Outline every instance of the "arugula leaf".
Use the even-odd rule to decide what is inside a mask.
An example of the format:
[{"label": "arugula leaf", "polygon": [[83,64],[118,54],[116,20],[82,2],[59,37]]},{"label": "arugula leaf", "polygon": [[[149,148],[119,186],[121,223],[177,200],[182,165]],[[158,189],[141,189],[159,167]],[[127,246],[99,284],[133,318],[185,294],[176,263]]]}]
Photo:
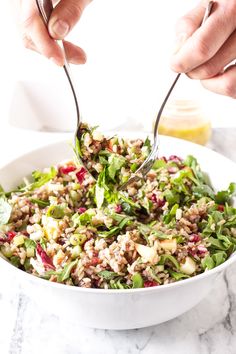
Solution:
[{"label": "arugula leaf", "polygon": [[118,226],[116,226],[114,227],[108,231],[102,231],[98,232],[98,236],[105,238],[110,237],[115,235],[120,231],[120,227]]},{"label": "arugula leaf", "polygon": [[11,205],[3,198],[1,196],[0,201],[0,225],[4,225],[8,223],[9,220],[11,215],[12,209]]},{"label": "arugula leaf", "polygon": [[215,195],[215,199],[216,203],[220,204],[224,204],[229,202],[231,198],[232,197],[236,195],[236,183],[230,183],[230,184],[227,190],[220,191]]},{"label": "arugula leaf", "polygon": [[212,255],[212,258],[215,263],[215,267],[223,263],[224,263],[227,258],[227,256],[226,252],[225,252],[221,251],[223,252],[218,252]]},{"label": "arugula leaf", "polygon": [[163,159],[158,159],[160,160],[156,160],[153,165],[152,168],[152,169],[157,170],[163,168],[164,168],[168,165],[167,164]]},{"label": "arugula leaf", "polygon": [[72,270],[75,266],[77,264],[78,260],[76,260],[72,262],[67,264],[62,271],[58,276],[58,281],[61,282],[62,282],[68,279],[70,276]]},{"label": "arugula leaf", "polygon": [[207,270],[205,269],[209,270],[214,268],[215,267],[215,263],[211,256],[209,255],[208,255],[202,259],[201,264],[204,270]]},{"label": "arugula leaf", "polygon": [[100,276],[104,279],[106,280],[110,280],[116,278],[118,276],[120,276],[116,273],[111,271],[105,270],[103,271],[101,271],[97,274]]},{"label": "arugula leaf", "polygon": [[171,271],[173,270],[168,270],[171,276],[172,277],[176,280],[178,281],[179,280],[185,278],[189,278],[189,276],[183,273],[177,272]]},{"label": "arugula leaf", "polygon": [[43,208],[50,205],[50,203],[51,202],[38,199],[32,198],[29,200],[33,203],[38,205],[39,207]]},{"label": "arugula leaf", "polygon": [[95,188],[95,199],[98,210],[99,209],[101,208],[104,202],[105,196],[105,190],[109,189],[108,188],[106,184],[106,174],[107,168],[105,167],[103,171],[99,174]]},{"label": "arugula leaf", "polygon": [[163,220],[165,224],[169,224],[172,219],[175,218],[176,212],[179,207],[179,204],[174,204],[176,205],[173,205],[170,211],[168,212],[170,213],[165,214],[163,218]]},{"label": "arugula leaf", "polygon": [[109,166],[108,167],[108,174],[110,178],[114,181],[115,181],[115,177],[117,173],[118,172],[119,172],[121,168],[125,165],[126,161],[125,157],[119,155],[113,154],[111,154],[108,159]]},{"label": "arugula leaf", "polygon": [[93,210],[88,210],[81,214],[75,213],[72,217],[71,219],[74,227],[78,225],[80,225],[84,226],[91,223],[93,215],[94,217],[95,215],[95,211]]},{"label": "arugula leaf", "polygon": [[180,202],[180,195],[175,192],[172,190],[166,189],[163,193],[164,198],[165,198],[169,205],[170,206],[174,205],[175,204],[179,204]]},{"label": "arugula leaf", "polygon": [[194,186],[193,185],[192,190],[195,197],[199,198],[206,197],[210,197],[212,199],[216,198],[214,192],[211,187],[205,184],[200,184],[202,185]]},{"label": "arugula leaf", "polygon": [[225,245],[223,245],[225,244],[221,241],[212,237],[209,237],[208,241],[211,243],[211,247],[215,249],[222,250],[224,251],[228,249],[230,247]]},{"label": "arugula leaf", "polygon": [[201,261],[202,266],[204,270],[208,270],[212,269],[217,266],[223,263],[224,263],[227,258],[227,256],[226,252],[222,251],[221,251],[214,253],[212,256],[208,255]]},{"label": "arugula leaf", "polygon": [[136,273],[132,276],[132,280],[133,284],[132,288],[143,288],[144,286],[144,282],[142,276],[138,273]]},{"label": "arugula leaf", "polygon": [[174,256],[166,254],[162,255],[161,254],[160,261],[158,263],[158,265],[163,265],[167,262],[165,261],[170,261],[174,266],[177,270],[181,267],[180,266],[178,262]]},{"label": "arugula leaf", "polygon": [[198,181],[204,183],[205,181],[204,175],[200,168],[199,164],[196,158],[191,155],[188,155],[185,160],[184,163],[187,167],[188,165],[192,170],[194,174]]},{"label": "arugula leaf", "polygon": [[76,136],[75,145],[75,146],[74,150],[77,157],[82,158],[83,154],[82,156],[81,148],[80,141]]},{"label": "arugula leaf", "polygon": [[32,172],[32,176],[34,180],[35,181],[23,187],[20,187],[18,191],[23,192],[28,191],[32,191],[38,188],[39,188],[54,178],[57,174],[57,170],[53,167],[51,167],[49,172],[34,171]]},{"label": "arugula leaf", "polygon": [[115,289],[129,289],[130,287],[130,286],[124,283],[122,283],[122,278],[118,278],[114,280],[112,279],[110,282],[110,288]]},{"label": "arugula leaf", "polygon": [[58,205],[52,205],[48,208],[46,216],[51,217],[55,219],[62,219],[64,217],[65,213],[64,208],[62,206]]}]

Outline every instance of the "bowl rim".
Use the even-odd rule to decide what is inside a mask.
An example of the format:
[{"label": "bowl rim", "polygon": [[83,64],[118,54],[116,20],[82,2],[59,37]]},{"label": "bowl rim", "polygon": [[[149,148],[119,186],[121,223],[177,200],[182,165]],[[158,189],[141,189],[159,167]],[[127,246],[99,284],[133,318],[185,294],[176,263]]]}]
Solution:
[{"label": "bowl rim", "polygon": [[[70,290],[78,292],[85,293],[109,295],[115,294],[126,295],[133,294],[156,292],[164,291],[173,288],[180,287],[185,284],[186,285],[194,282],[201,281],[201,279],[207,278],[210,276],[221,272],[236,261],[236,252],[234,252],[225,262],[214,268],[210,270],[205,271],[199,274],[189,278],[180,280],[169,284],[165,284],[158,286],[144,288],[128,289],[108,289],[90,288],[86,288],[59,283],[55,282],[51,282],[47,280],[31,274],[14,266],[6,259],[2,256],[0,256],[0,265],[2,264],[9,268],[9,269],[17,271],[18,274],[23,277],[28,278],[29,282],[35,282],[40,283],[45,286],[48,284],[48,286],[62,290]],[[68,139],[62,138],[61,140],[54,142],[45,144],[40,147],[35,148],[28,152],[20,155],[13,159],[12,159],[6,164],[0,166],[0,172],[8,167],[22,158],[26,158],[31,155],[40,151],[57,145],[68,144]],[[174,141],[183,143],[181,144],[191,145],[200,150],[209,152],[217,157],[218,155],[236,168],[236,163],[223,155],[209,148],[186,140],[173,137],[166,136],[160,135],[161,139]],[[118,137],[122,132],[122,136],[124,135],[122,131],[117,133]],[[140,136],[149,135],[141,132]]]}]

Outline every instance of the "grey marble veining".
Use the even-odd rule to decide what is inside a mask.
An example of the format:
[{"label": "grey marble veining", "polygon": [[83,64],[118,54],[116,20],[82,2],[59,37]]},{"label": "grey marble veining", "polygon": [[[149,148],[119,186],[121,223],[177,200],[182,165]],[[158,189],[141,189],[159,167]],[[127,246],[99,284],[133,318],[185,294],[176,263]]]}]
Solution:
[{"label": "grey marble veining", "polygon": [[[37,307],[28,293],[28,297],[15,280],[2,273],[0,292],[0,354],[7,354],[142,354],[190,354],[236,354],[236,265],[233,265],[217,278],[214,288],[205,299],[194,308],[176,319],[160,325],[142,329],[125,331],[115,331],[101,330],[79,327],[74,323],[66,323],[64,319],[41,308]],[[215,129],[209,147],[236,161],[236,129]]]}]

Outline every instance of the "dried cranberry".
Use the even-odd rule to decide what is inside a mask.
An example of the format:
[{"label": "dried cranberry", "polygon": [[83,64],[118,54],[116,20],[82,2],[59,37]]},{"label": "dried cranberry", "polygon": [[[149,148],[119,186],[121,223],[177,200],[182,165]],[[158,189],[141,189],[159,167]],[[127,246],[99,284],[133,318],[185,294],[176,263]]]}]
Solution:
[{"label": "dried cranberry", "polygon": [[193,234],[189,237],[189,241],[196,243],[200,241],[201,239],[201,237],[197,234]]},{"label": "dried cranberry", "polygon": [[83,214],[87,209],[84,207],[79,207],[81,208],[77,208],[79,209],[77,210],[79,214]]},{"label": "dried cranberry", "polygon": [[197,253],[197,251],[195,247],[193,248],[189,248],[188,250],[188,254],[192,256],[193,257],[195,257]]},{"label": "dried cranberry", "polygon": [[86,173],[88,172],[86,170],[83,166],[76,174],[76,176],[79,182],[82,183],[84,181]]},{"label": "dried cranberry", "polygon": [[90,265],[95,266],[100,263],[101,263],[100,259],[97,257],[93,257],[91,260]]},{"label": "dried cranberry", "polygon": [[156,194],[154,192],[151,197],[152,202],[156,204],[158,208],[160,208],[164,206],[165,204],[165,200],[157,198]]},{"label": "dried cranberry", "polygon": [[145,280],[144,285],[145,288],[150,287],[158,286],[159,284],[157,282],[153,281],[146,281]]},{"label": "dried cranberry", "polygon": [[198,248],[198,255],[206,255],[204,254],[208,251],[206,247],[201,245],[199,245]]},{"label": "dried cranberry", "polygon": [[174,173],[178,172],[178,168],[173,166],[174,167],[170,167],[169,166],[168,171],[170,174],[176,174]]},{"label": "dried cranberry", "polygon": [[182,162],[182,158],[179,157],[175,155],[171,155],[168,160],[169,161],[171,161],[177,163],[181,163]]},{"label": "dried cranberry", "polygon": [[6,236],[8,237],[4,238],[0,238],[0,242],[6,242],[10,243],[16,235],[17,233],[14,231],[10,231],[8,232],[7,232]]},{"label": "dried cranberry", "polygon": [[13,240],[13,239],[16,235],[17,233],[14,231],[10,231],[7,233],[7,237],[9,241]]},{"label": "dried cranberry", "polygon": [[43,264],[46,267],[44,268],[49,268],[54,270],[55,269],[55,265],[54,267],[52,260],[43,249],[41,245],[38,243],[36,247],[36,250],[41,259]]},{"label": "dried cranberry", "polygon": [[75,171],[76,169],[76,167],[74,166],[63,166],[65,167],[60,167],[59,171],[60,171],[61,174],[65,174],[65,175],[70,173],[71,172]]},{"label": "dried cranberry", "polygon": [[116,205],[114,210],[115,210],[116,213],[121,213],[122,211],[122,207],[119,203],[118,205]]},{"label": "dried cranberry", "polygon": [[224,212],[224,205],[218,205],[217,210],[221,212]]}]

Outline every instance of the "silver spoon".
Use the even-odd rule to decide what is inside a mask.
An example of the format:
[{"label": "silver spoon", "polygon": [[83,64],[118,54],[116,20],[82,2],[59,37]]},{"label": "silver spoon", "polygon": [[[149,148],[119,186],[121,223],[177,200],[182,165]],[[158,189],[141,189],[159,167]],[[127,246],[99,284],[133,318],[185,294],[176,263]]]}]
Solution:
[{"label": "silver spoon", "polygon": [[[159,148],[158,127],[161,116],[164,108],[175,86],[181,75],[181,73],[179,73],[176,77],[169,90],[161,106],[157,115],[154,127],[154,137],[152,149],[150,153],[146,159],[143,163],[137,170],[133,176],[129,178],[130,179],[119,188],[121,190],[125,190],[128,185],[141,179],[145,177],[145,175],[149,172],[158,156]],[[214,1],[210,1],[207,6],[206,9],[203,20],[201,25],[205,23],[206,20],[209,16],[211,12]]]},{"label": "silver spoon", "polygon": [[[80,134],[80,130],[81,120],[79,107],[78,102],[78,98],[76,93],[74,81],[73,82],[70,66],[67,60],[64,45],[62,40],[58,40],[57,42],[60,46],[63,51],[64,56],[65,60],[65,63],[63,67],[70,85],[70,86],[73,96],[75,104],[77,117],[77,126],[75,134],[75,141],[77,137],[78,139],[80,139],[81,135]],[[53,4],[51,0],[36,0],[36,3],[40,14],[47,28],[49,21],[50,17],[53,10]],[[80,158],[81,165],[82,164],[83,164],[81,160]]]}]

